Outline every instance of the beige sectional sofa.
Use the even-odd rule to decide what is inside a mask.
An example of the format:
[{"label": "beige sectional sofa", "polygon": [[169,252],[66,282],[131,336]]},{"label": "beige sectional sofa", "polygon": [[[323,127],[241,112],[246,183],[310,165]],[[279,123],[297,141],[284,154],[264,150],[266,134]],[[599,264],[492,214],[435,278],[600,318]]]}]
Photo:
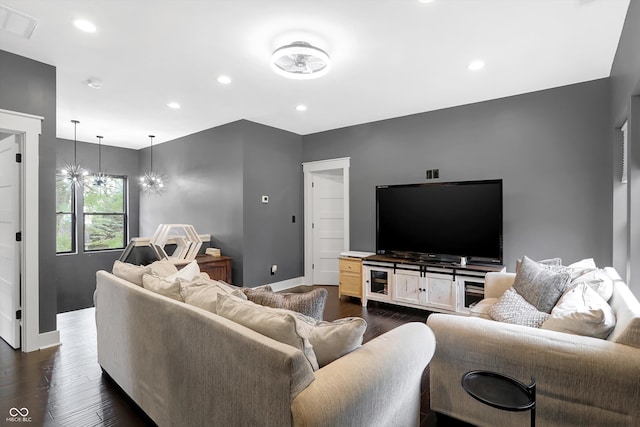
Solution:
[{"label": "beige sectional sofa", "polygon": [[[493,321],[485,318],[471,316],[467,317],[436,314],[430,316],[427,323],[436,336],[437,348],[430,366],[430,393],[432,410],[481,426],[523,426],[529,423],[529,413],[502,411],[480,403],[465,393],[461,385],[462,375],[471,370],[489,370],[510,376],[528,384],[533,376],[537,381],[537,400],[536,425],[540,427],[551,426],[565,427],[606,426],[640,426],[640,304],[614,270],[609,269],[610,276],[615,277],[612,296],[609,302],[617,317],[616,327],[606,339],[602,339]],[[485,295],[489,298],[498,298],[514,283],[515,273],[489,273],[486,278]]]},{"label": "beige sectional sofa", "polygon": [[314,372],[302,351],[267,337],[216,314],[152,292],[105,271],[98,271],[95,297],[98,353],[98,361],[102,368],[153,421],[161,426],[378,426],[417,426],[419,422],[421,376],[434,351],[434,336],[426,325],[418,323],[406,324],[376,338]]}]

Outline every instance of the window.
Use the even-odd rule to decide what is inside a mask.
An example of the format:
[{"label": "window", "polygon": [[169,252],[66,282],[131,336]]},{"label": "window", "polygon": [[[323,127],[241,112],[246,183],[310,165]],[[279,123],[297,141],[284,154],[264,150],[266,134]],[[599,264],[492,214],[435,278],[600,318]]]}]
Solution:
[{"label": "window", "polygon": [[75,194],[71,182],[62,175],[56,175],[56,253],[70,253],[75,252]]},{"label": "window", "polygon": [[85,178],[85,184],[83,188],[84,245],[84,251],[91,251],[117,249],[124,249],[127,240],[126,235],[127,226],[126,211],[126,177],[106,175],[106,184],[102,187],[98,187],[93,184],[96,176],[90,175]]}]

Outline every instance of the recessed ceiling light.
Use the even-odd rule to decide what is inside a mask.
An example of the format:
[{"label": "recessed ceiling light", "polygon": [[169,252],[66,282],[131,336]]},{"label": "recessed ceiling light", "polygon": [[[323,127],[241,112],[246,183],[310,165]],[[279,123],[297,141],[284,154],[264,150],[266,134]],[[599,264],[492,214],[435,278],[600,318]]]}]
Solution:
[{"label": "recessed ceiling light", "polygon": [[96,26],[92,23],[86,20],[81,19],[77,19],[73,21],[73,23],[75,27],[81,30],[89,33],[93,33],[97,31],[97,30]]},{"label": "recessed ceiling light", "polygon": [[434,0],[418,0],[420,4],[421,3],[425,4],[432,3],[434,2]]},{"label": "recessed ceiling light", "polygon": [[230,84],[232,80],[231,79],[229,76],[225,75],[220,75],[219,77],[218,75],[217,81],[221,84]]},{"label": "recessed ceiling light", "polygon": [[472,71],[476,71],[484,68],[485,66],[485,62],[481,60],[474,60],[468,65],[468,69]]},{"label": "recessed ceiling light", "polygon": [[180,109],[181,107],[179,103],[175,102],[171,102],[167,104],[167,106],[173,109]]},{"label": "recessed ceiling light", "polygon": [[302,104],[298,105],[296,107],[297,112],[298,111],[305,111],[307,110],[307,106]]}]

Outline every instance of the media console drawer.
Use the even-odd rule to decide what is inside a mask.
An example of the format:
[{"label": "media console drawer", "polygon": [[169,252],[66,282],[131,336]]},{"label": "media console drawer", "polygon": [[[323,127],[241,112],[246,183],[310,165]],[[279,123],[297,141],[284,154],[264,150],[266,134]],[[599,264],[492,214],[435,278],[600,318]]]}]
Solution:
[{"label": "media console drawer", "polygon": [[351,296],[361,298],[362,296],[362,263],[361,259],[355,258],[339,258],[339,298],[343,295]]}]

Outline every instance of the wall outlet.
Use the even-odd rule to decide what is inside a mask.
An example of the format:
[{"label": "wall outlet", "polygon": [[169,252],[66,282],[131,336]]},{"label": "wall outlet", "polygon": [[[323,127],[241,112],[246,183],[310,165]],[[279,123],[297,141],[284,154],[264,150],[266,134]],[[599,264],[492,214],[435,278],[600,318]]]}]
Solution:
[{"label": "wall outlet", "polygon": [[434,179],[438,179],[439,177],[439,169],[434,169],[433,172],[433,177]]},{"label": "wall outlet", "polygon": [[270,274],[273,275],[275,275],[277,271],[278,266],[274,264],[274,265],[271,266]]},{"label": "wall outlet", "polygon": [[433,170],[427,170],[426,173],[426,179],[432,179],[433,177]]},{"label": "wall outlet", "polygon": [[263,195],[261,198],[262,203],[266,204],[269,203],[269,197],[267,195]]}]

